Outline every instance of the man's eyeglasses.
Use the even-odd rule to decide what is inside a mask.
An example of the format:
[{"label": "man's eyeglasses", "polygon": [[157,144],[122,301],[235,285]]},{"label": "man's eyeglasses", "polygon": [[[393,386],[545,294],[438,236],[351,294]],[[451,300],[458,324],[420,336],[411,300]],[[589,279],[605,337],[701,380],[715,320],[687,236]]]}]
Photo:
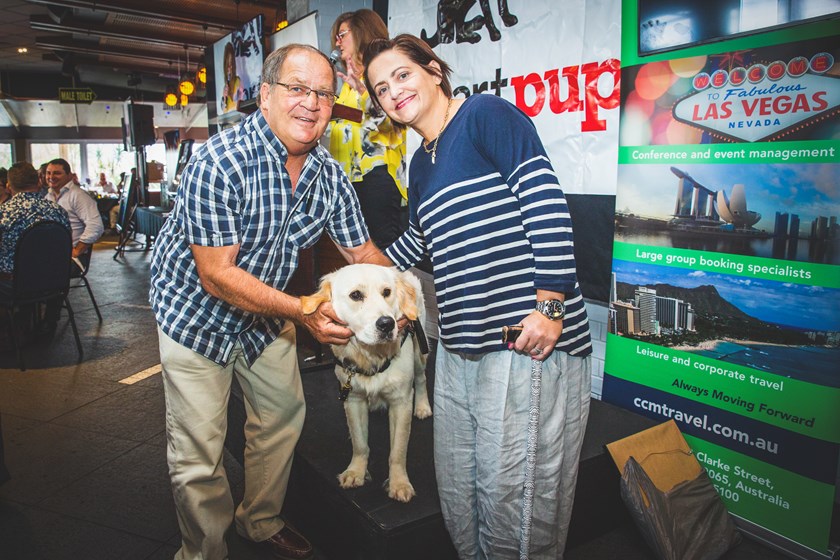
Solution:
[{"label": "man's eyeglasses", "polygon": [[350,32],[349,28],[337,34],[335,37],[336,42],[341,42],[343,38],[346,34]]},{"label": "man's eyeglasses", "polygon": [[308,98],[310,94],[314,92],[319,103],[326,106],[332,106],[335,104],[337,97],[332,91],[317,90],[298,84],[288,84],[280,82],[273,82],[273,85],[279,85],[285,88],[291,98],[301,100]]}]

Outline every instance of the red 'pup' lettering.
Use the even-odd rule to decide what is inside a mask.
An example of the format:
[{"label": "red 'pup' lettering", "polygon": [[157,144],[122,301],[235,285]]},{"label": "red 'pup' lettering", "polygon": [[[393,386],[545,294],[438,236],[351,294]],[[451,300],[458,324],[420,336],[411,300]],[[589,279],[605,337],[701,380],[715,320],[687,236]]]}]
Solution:
[{"label": "red 'pup' lettering", "polygon": [[[546,71],[543,77],[535,73],[511,78],[510,82],[515,91],[515,104],[529,116],[534,117],[543,110],[546,99],[546,89],[544,79],[548,84],[548,98],[550,110],[556,114],[584,110],[584,118],[581,123],[581,132],[606,131],[606,121],[599,118],[599,109],[615,109],[620,104],[620,60],[611,58],[599,63],[587,63],[580,66],[570,66],[562,68],[562,80],[566,83],[567,95],[561,100],[561,72],[557,69]],[[608,95],[601,95],[598,87],[599,79],[608,74],[612,80],[612,89]],[[526,100],[526,92],[530,86],[534,89],[534,101],[530,105]],[[584,91],[582,97],[578,80],[581,74],[584,78]]]}]

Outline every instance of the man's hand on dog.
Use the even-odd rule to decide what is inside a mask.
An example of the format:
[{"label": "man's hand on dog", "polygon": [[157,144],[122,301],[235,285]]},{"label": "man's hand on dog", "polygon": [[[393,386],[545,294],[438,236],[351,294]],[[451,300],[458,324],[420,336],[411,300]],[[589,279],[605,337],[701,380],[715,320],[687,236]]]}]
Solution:
[{"label": "man's hand on dog", "polygon": [[[302,314],[300,321],[302,325],[306,327],[319,342],[326,344],[346,345],[354,334],[338,317],[335,312],[331,302],[327,301],[321,303],[315,312],[308,314]],[[401,332],[408,327],[411,321],[407,317],[403,316],[397,321],[398,328]]]},{"label": "man's hand on dog", "polygon": [[312,334],[318,341],[325,344],[346,345],[354,334],[337,316],[330,302],[323,302],[318,307],[316,311],[307,315],[302,315],[301,322]]},{"label": "man's hand on dog", "polygon": [[553,352],[563,330],[563,320],[553,321],[535,310],[522,319],[520,323],[523,328],[515,343],[508,343],[508,349],[523,354],[528,354],[533,360],[543,361]]}]

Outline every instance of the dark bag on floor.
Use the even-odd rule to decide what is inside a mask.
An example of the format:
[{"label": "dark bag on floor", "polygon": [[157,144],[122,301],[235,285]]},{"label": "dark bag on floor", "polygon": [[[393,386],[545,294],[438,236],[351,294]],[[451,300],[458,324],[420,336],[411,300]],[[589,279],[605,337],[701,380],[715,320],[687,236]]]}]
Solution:
[{"label": "dark bag on floor", "polygon": [[718,494],[704,469],[695,479],[680,483],[668,492],[663,492],[655,486],[639,463],[631,456],[626,463],[621,482],[621,495],[635,523],[658,558],[662,560],[714,560],[722,556],[740,541],[740,536]]},{"label": "dark bag on floor", "polygon": [[740,536],[725,506],[704,469],[695,458],[674,421],[669,421],[607,445],[608,449],[621,473],[621,495],[630,515],[659,560],[714,560],[721,557],[731,548],[740,542]]}]

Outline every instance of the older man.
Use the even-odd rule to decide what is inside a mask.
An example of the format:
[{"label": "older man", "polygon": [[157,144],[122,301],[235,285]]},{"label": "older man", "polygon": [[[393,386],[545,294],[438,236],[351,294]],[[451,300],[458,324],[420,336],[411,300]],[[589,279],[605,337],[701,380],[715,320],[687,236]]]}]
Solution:
[{"label": "older man", "polygon": [[313,245],[325,230],[350,262],[388,262],[370,241],[351,183],[319,141],[332,114],[336,77],[331,63],[319,50],[303,45],[288,45],[271,54],[264,62],[259,109],[237,126],[218,133],[199,149],[184,169],[175,205],[154,246],[150,298],[157,320],[167,411],[168,460],[182,538],[176,559],[226,559],[224,536],[234,508],[222,461],[228,400],[234,373],[246,400],[245,496],[235,513],[236,530],[242,537],[262,543],[278,558],[309,558],[312,546],[279,516],[284,501],[294,452],[304,421],[305,406],[297,359],[294,323],[306,326],[322,343],[346,343],[352,333],[339,323],[328,304],[312,316],[303,316],[299,299],[283,292],[297,265],[299,250]]}]

